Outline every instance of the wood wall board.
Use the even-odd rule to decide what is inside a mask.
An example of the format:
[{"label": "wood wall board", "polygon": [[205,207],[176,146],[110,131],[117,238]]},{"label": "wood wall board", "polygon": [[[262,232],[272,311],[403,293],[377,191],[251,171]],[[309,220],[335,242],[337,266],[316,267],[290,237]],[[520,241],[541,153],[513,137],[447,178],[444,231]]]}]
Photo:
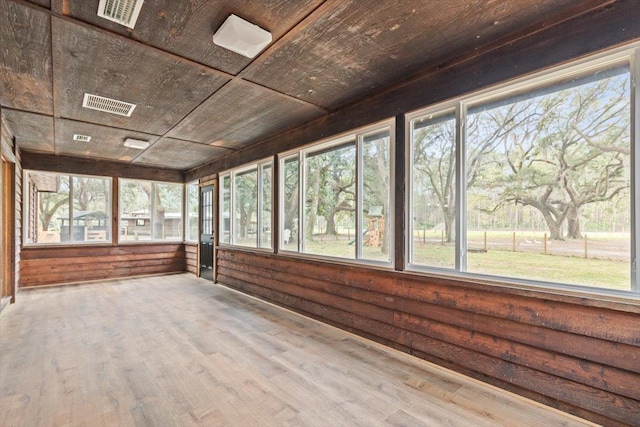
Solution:
[{"label": "wood wall board", "polygon": [[[562,301],[549,301],[544,291],[516,295],[493,288],[449,279],[436,279],[398,272],[372,270],[364,266],[348,266],[238,250],[218,248],[219,282],[337,326],[431,360],[440,360],[466,374],[519,391],[542,402],[612,425],[628,424],[640,410],[639,368],[640,344],[632,337],[639,334],[627,329],[640,321],[640,313],[584,306],[581,298],[566,298]],[[418,289],[429,290],[431,298],[424,298],[413,292]],[[387,315],[372,306],[394,311],[391,324]],[[376,292],[365,291],[375,286]]]},{"label": "wood wall board", "polygon": [[579,9],[575,1],[544,1],[524,0],[503,2],[498,5],[484,2],[450,1],[445,5],[435,2],[399,1],[327,2],[314,13],[311,22],[303,30],[282,39],[275,48],[249,66],[243,76],[250,80],[325,107],[333,109],[412,76],[426,68],[464,55],[533,23],[543,21],[568,9]]},{"label": "wood wall board", "polygon": [[[52,17],[52,26],[55,75],[54,85],[56,114],[61,117],[160,135],[168,131],[186,115],[224,84],[229,79],[210,69],[159,51],[126,38],[110,34],[70,20]],[[84,92],[132,103],[137,105],[130,117],[121,116],[82,108]]]},{"label": "wood wall board", "polygon": [[274,40],[278,39],[293,27],[320,4],[323,0],[268,0],[257,2],[249,0],[201,0],[187,2],[183,1],[163,0],[144,3],[134,29],[130,29],[97,16],[98,0],[87,0],[80,2],[73,2],[54,0],[54,10],[131,38],[228,73],[236,74],[253,60],[215,45],[212,41],[213,35],[228,16],[233,13],[271,32]]},{"label": "wood wall board", "polygon": [[117,177],[124,178],[163,181],[181,183],[185,182],[183,173],[179,170],[163,169],[151,167],[104,160],[57,155],[24,151],[22,158],[22,165],[24,169],[66,173]]},{"label": "wood wall board", "polygon": [[193,244],[185,243],[185,270],[190,273],[198,275],[198,246]]},{"label": "wood wall board", "polygon": [[144,151],[132,162],[135,164],[145,165],[150,165],[172,169],[182,170],[189,169],[205,161],[229,152],[229,150],[221,147],[204,144],[171,138],[163,137],[158,140],[155,144]]},{"label": "wood wall board", "polygon": [[51,23],[50,16],[42,11],[6,0],[0,0],[0,38],[2,45],[0,52],[0,104],[4,107],[52,115],[53,111],[53,96],[51,42]]},{"label": "wood wall board", "polygon": [[[266,286],[274,280],[280,283],[293,283],[308,289],[348,298],[362,302],[437,321],[445,319],[447,324],[497,336],[505,336],[511,341],[527,344],[534,342],[536,347],[596,362],[603,362],[612,367],[640,373],[640,354],[634,353],[633,344],[621,344],[616,339],[598,338],[598,345],[593,345],[593,338],[559,326],[552,330],[523,318],[509,319],[510,311],[498,310],[485,300],[473,308],[460,304],[453,307],[450,302],[464,299],[475,300],[477,289],[470,290],[468,284],[462,286],[453,279],[442,281],[437,286],[433,286],[434,294],[443,297],[430,300],[394,296],[396,287],[405,286],[407,280],[404,275],[396,275],[391,284],[380,286],[380,282],[388,282],[387,275],[382,272],[371,274],[360,267],[352,272],[333,265],[330,269],[313,265],[306,261],[303,270],[295,259],[251,256],[239,251],[226,251],[220,253],[218,262],[221,267],[261,277]],[[538,310],[549,302],[538,304],[540,296],[528,299],[527,310]],[[563,319],[563,325],[581,323],[579,318]],[[490,288],[481,292],[492,295],[489,299],[499,300]],[[457,295],[441,290],[444,288],[459,288]],[[375,282],[377,291],[365,290],[370,282]],[[426,277],[411,282],[429,282],[430,278]],[[517,297],[513,297],[514,304],[525,304]],[[606,317],[607,310],[599,309],[596,311]],[[545,324],[558,320],[547,317]],[[580,304],[580,299],[573,299],[573,305]],[[275,286],[276,290],[286,291],[284,287]],[[597,322],[592,320],[585,323],[591,325]],[[586,312],[588,308],[580,308]],[[622,313],[616,313],[624,318]]]},{"label": "wood wall board", "polygon": [[322,138],[348,131],[366,125],[500,83],[618,45],[640,39],[640,22],[631,11],[636,9],[635,0],[620,0],[606,7],[544,29],[487,51],[478,53],[440,70],[433,70],[416,79],[401,83],[394,87],[372,96],[284,134],[261,141],[254,147],[201,166],[187,173],[187,179],[194,179],[304,145]]},{"label": "wood wall board", "polygon": [[40,114],[3,108],[2,115],[10,127],[18,145],[21,149],[45,152],[54,152],[54,120],[52,117]]},{"label": "wood wall board", "polygon": [[237,149],[257,141],[311,121],[325,114],[324,110],[295,100],[266,88],[240,80],[232,80],[198,107],[166,135],[170,137],[205,143],[215,143],[220,146]]},{"label": "wood wall board", "polygon": [[[111,160],[123,162],[130,162],[141,154],[141,150],[124,146],[124,139],[131,138],[147,141],[152,145],[161,137],[156,135],[93,124],[66,119],[55,119],[56,136],[55,149],[56,154],[72,156]],[[89,143],[72,140],[74,134],[90,135],[92,139]]]},{"label": "wood wall board", "polygon": [[[185,271],[185,255],[184,244],[147,244],[145,245],[93,246],[47,247],[25,247],[21,263],[20,287],[28,287],[121,277],[181,271]],[[101,268],[95,268],[98,263]]]}]

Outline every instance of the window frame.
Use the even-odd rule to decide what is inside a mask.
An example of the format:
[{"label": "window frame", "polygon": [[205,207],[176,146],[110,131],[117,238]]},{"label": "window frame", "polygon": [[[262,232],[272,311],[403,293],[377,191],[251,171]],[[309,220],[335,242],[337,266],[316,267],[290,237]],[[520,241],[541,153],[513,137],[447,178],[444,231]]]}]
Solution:
[{"label": "window frame", "polygon": [[196,236],[190,236],[189,229],[190,231],[190,217],[189,219],[190,208],[188,187],[195,187],[196,195],[196,221],[197,227],[199,230],[200,200],[200,187],[199,180],[195,180],[184,184],[183,196],[184,200],[183,215],[183,223],[184,227],[183,232],[183,242],[193,244],[198,243],[200,239],[200,235],[199,231],[196,232]]},{"label": "window frame", "polygon": [[[420,265],[413,262],[413,245],[411,233],[406,233],[404,245],[406,250],[404,269],[410,272],[473,280],[491,284],[496,284],[538,290],[542,289],[576,291],[587,294],[632,297],[640,297],[640,273],[637,268],[637,256],[640,252],[640,239],[637,235],[640,218],[640,173],[637,169],[640,164],[640,149],[636,146],[640,141],[640,87],[637,83],[640,79],[640,42],[610,50],[562,65],[521,77],[466,94],[426,107],[405,113],[405,179],[408,184],[405,189],[405,223],[410,231],[413,206],[413,120],[432,114],[441,114],[454,110],[456,119],[455,155],[456,167],[456,217],[455,268],[443,268]],[[515,278],[489,274],[467,272],[467,240],[466,135],[467,108],[500,99],[507,99],[517,93],[531,91],[575,76],[586,75],[591,71],[596,72],[610,66],[624,63],[630,67],[630,175],[631,186],[630,193],[630,286],[628,290],[613,289],[586,285],[570,284],[533,279]]]},{"label": "window frame", "polygon": [[[278,218],[278,231],[281,240],[284,232],[284,195],[285,161],[296,157],[298,164],[298,214],[297,245],[278,245],[278,254],[307,259],[318,260],[324,260],[344,264],[363,265],[385,269],[395,269],[395,231],[392,220],[387,228],[389,243],[388,261],[379,261],[362,257],[363,235],[356,230],[362,229],[363,219],[361,214],[363,202],[363,149],[364,137],[388,130],[389,136],[389,211],[386,217],[390,219],[395,217],[395,161],[396,121],[395,117],[316,141],[298,148],[282,152],[277,154],[278,168]],[[355,245],[353,258],[316,254],[304,252],[305,248],[304,232],[306,221],[305,207],[306,167],[307,156],[352,142],[354,143],[356,163],[354,172],[355,176]]]},{"label": "window frame", "polygon": [[[117,226],[118,224],[117,245],[138,245],[143,244],[184,243],[185,231],[185,205],[184,200],[186,196],[186,187],[184,183],[180,183],[167,181],[150,180],[133,178],[126,178],[118,178],[118,198],[117,202],[118,210]],[[152,238],[143,240],[125,240],[121,239],[120,230],[122,218],[123,206],[121,202],[123,183],[128,181],[146,183],[150,183],[154,189],[157,184],[181,186],[182,188],[182,194],[180,206],[181,212],[181,220],[182,224],[179,228],[181,232],[180,237],[168,239],[167,238],[163,239]],[[149,219],[153,229],[153,218],[154,202],[152,199],[149,203]],[[154,236],[152,230],[150,236]]]},{"label": "window frame", "polygon": [[[23,172],[23,182],[27,183],[27,190],[25,190],[23,200],[23,228],[25,231],[22,235],[22,243],[24,247],[49,247],[62,246],[66,247],[77,246],[98,246],[111,245],[114,237],[113,230],[113,185],[114,179],[110,176],[105,176],[60,172],[30,169],[25,169]],[[36,173],[60,176],[69,178],[69,199],[68,203],[69,215],[69,221],[73,216],[74,207],[73,182],[73,178],[84,178],[103,179],[108,181],[108,187],[109,193],[106,201],[107,219],[106,218],[107,235],[105,240],[98,240],[76,241],[72,240],[72,225],[69,229],[69,240],[57,242],[29,242],[28,239],[33,231],[30,222],[30,211],[32,206],[31,199],[31,184],[29,176],[30,173]],[[36,209],[35,218],[36,231],[39,218],[38,205],[34,205]]]},{"label": "window frame", "polygon": [[[218,233],[224,233],[224,179],[229,178],[229,234],[228,241],[223,241],[222,235],[217,245],[227,248],[237,248],[272,253],[274,252],[273,233],[270,246],[264,246],[263,235],[264,226],[268,225],[271,230],[273,230],[274,216],[274,202],[273,204],[275,178],[274,173],[274,165],[273,158],[269,157],[231,169],[219,173],[218,180],[220,187],[218,202],[220,209],[220,213],[218,223]],[[235,219],[236,197],[235,180],[236,176],[255,171],[256,175],[256,246],[238,244],[235,240]],[[264,206],[263,175],[265,166],[270,166],[271,172],[271,189],[270,193],[271,207],[268,224],[265,224],[262,215]]]}]

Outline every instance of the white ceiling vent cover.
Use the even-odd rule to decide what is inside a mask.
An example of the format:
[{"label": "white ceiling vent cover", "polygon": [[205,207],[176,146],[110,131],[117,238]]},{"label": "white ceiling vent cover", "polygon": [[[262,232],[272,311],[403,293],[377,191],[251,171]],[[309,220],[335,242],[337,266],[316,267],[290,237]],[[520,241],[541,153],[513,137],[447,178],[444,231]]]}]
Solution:
[{"label": "white ceiling vent cover", "polygon": [[136,106],[137,105],[117,100],[96,95],[85,93],[83,101],[83,107],[90,109],[125,116],[129,117],[132,113]]},{"label": "white ceiling vent cover", "polygon": [[125,26],[129,28],[134,28],[141,8],[144,0],[99,0],[98,16]]},{"label": "white ceiling vent cover", "polygon": [[75,141],[84,142],[90,142],[91,140],[91,136],[87,135],[78,134],[74,134],[73,136],[73,140]]}]

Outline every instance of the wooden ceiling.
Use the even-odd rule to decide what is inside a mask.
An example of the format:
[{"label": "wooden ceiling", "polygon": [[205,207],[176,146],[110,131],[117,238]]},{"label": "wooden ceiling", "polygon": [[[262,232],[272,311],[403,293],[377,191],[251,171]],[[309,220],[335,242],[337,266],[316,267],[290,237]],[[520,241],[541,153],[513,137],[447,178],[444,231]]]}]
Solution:
[{"label": "wooden ceiling", "polygon": [[[3,117],[22,150],[116,161],[185,171],[324,116],[363,98],[455,60],[473,55],[477,50],[518,37],[543,24],[552,24],[581,11],[606,5],[613,0],[286,0],[146,0],[133,30],[97,16],[98,0],[0,0],[0,102]],[[213,33],[232,12],[272,32],[274,42],[252,61],[212,44]],[[84,92],[137,104],[132,116],[126,117],[89,110],[82,107]],[[125,147],[122,142],[128,137],[150,141],[150,147],[141,151]],[[78,142],[71,139],[75,133],[93,136],[91,142]]]}]

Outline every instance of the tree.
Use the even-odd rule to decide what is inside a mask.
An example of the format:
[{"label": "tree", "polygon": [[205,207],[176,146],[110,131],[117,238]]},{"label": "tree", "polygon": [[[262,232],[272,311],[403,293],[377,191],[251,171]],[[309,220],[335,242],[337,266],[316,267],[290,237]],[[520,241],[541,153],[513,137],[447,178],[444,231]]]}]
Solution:
[{"label": "tree", "polygon": [[[595,80],[585,79],[565,87],[538,92],[524,99],[516,99],[508,104],[484,109],[473,118],[477,124],[469,130],[481,135],[488,129],[502,128],[507,131],[496,134],[490,156],[485,153],[485,165],[478,181],[479,186],[492,189],[499,199],[490,210],[494,212],[510,203],[521,204],[537,209],[545,219],[552,239],[564,239],[563,228],[566,224],[568,238],[581,238],[580,216],[582,208],[588,204],[616,199],[625,195],[630,185],[628,174],[630,159],[629,125],[630,115],[628,73],[621,73]],[[505,127],[505,123],[517,124]]]}]

